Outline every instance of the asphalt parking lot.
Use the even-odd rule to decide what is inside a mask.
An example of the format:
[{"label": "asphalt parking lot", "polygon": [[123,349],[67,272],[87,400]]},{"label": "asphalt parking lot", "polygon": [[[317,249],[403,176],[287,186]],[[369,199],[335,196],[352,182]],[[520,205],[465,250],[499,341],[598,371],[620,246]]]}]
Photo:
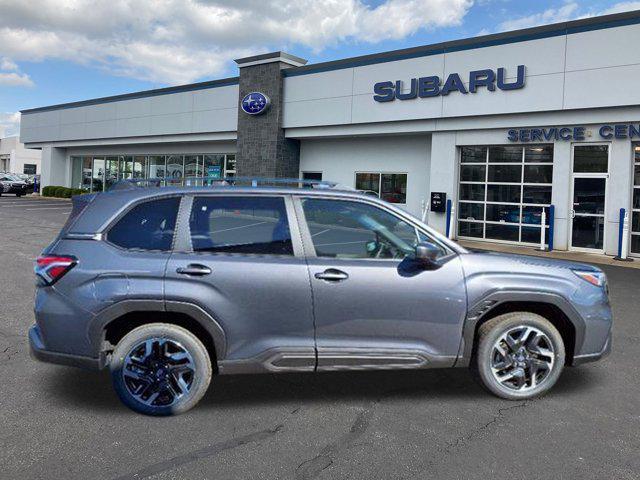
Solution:
[{"label": "asphalt parking lot", "polygon": [[543,398],[524,402],[509,402],[487,395],[464,370],[215,377],[209,392],[196,409],[173,418],[151,418],[136,414],[121,405],[111,388],[108,375],[37,363],[29,358],[26,331],[32,323],[33,259],[54,238],[71,209],[68,201],[2,196],[0,204],[0,479],[146,479],[493,479],[640,479],[640,270],[605,266],[610,281],[615,318],[613,354],[602,362],[566,369],[553,391]]}]

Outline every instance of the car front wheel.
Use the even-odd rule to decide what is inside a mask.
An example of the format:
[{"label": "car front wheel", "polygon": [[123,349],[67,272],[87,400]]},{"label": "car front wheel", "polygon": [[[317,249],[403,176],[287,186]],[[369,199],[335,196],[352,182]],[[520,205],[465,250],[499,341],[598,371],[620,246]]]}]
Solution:
[{"label": "car front wheel", "polygon": [[186,329],[175,325],[159,323],[153,323],[136,328],[122,338],[114,350],[110,363],[110,368],[114,387],[118,395],[125,405],[138,412],[150,415],[172,415],[182,413],[196,405],[206,392],[212,377],[212,367],[208,352],[200,340]]},{"label": "car front wheel", "polygon": [[562,338],[557,329],[546,319],[539,315],[527,312],[515,312],[502,315],[488,321],[479,327],[475,357],[472,363],[472,368],[482,385],[497,396],[512,400],[522,400],[538,396],[549,390],[558,380],[565,363],[565,350]]}]

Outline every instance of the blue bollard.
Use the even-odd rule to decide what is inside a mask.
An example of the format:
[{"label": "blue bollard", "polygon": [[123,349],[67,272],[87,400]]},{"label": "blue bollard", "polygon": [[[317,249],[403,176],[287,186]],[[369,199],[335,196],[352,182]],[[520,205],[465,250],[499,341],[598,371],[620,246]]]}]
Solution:
[{"label": "blue bollard", "polygon": [[618,247],[618,251],[617,258],[622,258],[622,249],[623,237],[624,219],[626,211],[624,208],[620,208],[619,215],[619,230]]},{"label": "blue bollard", "polygon": [[555,207],[554,205],[550,205],[549,210],[549,234],[548,247],[548,251],[553,251],[554,243],[554,227],[555,211]]},{"label": "blue bollard", "polygon": [[449,238],[450,229],[451,217],[451,211],[452,201],[453,200],[449,199],[447,200],[446,209],[446,237]]}]

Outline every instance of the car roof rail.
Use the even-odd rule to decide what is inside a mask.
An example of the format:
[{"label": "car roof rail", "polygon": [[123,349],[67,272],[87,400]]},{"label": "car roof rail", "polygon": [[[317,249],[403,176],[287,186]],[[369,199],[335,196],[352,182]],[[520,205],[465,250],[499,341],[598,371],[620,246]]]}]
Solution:
[{"label": "car roof rail", "polygon": [[294,178],[239,177],[188,176],[177,178],[123,179],[113,184],[108,191],[127,190],[141,188],[169,186],[186,187],[192,186],[199,187],[238,186],[263,187],[305,188],[320,189],[332,189],[353,191],[355,189],[330,181],[313,180]]}]

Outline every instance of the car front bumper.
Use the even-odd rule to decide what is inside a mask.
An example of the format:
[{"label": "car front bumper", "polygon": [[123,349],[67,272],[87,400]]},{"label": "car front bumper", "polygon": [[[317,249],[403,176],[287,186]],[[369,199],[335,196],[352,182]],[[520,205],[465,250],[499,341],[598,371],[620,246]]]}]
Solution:
[{"label": "car front bumper", "polygon": [[106,359],[102,356],[97,358],[75,355],[47,350],[42,339],[38,325],[33,325],[29,331],[29,335],[30,353],[33,359],[43,362],[76,367],[92,370],[98,370],[103,368],[106,364]]},{"label": "car front bumper", "polygon": [[589,354],[577,355],[574,358],[572,364],[574,366],[582,365],[583,364],[600,360],[606,357],[611,353],[612,347],[612,332],[610,331],[609,335],[606,340],[605,344],[602,350],[599,352]]},{"label": "car front bumper", "polygon": [[4,191],[3,193],[14,194],[26,194],[27,192],[27,187],[25,186],[11,186],[9,189]]}]

